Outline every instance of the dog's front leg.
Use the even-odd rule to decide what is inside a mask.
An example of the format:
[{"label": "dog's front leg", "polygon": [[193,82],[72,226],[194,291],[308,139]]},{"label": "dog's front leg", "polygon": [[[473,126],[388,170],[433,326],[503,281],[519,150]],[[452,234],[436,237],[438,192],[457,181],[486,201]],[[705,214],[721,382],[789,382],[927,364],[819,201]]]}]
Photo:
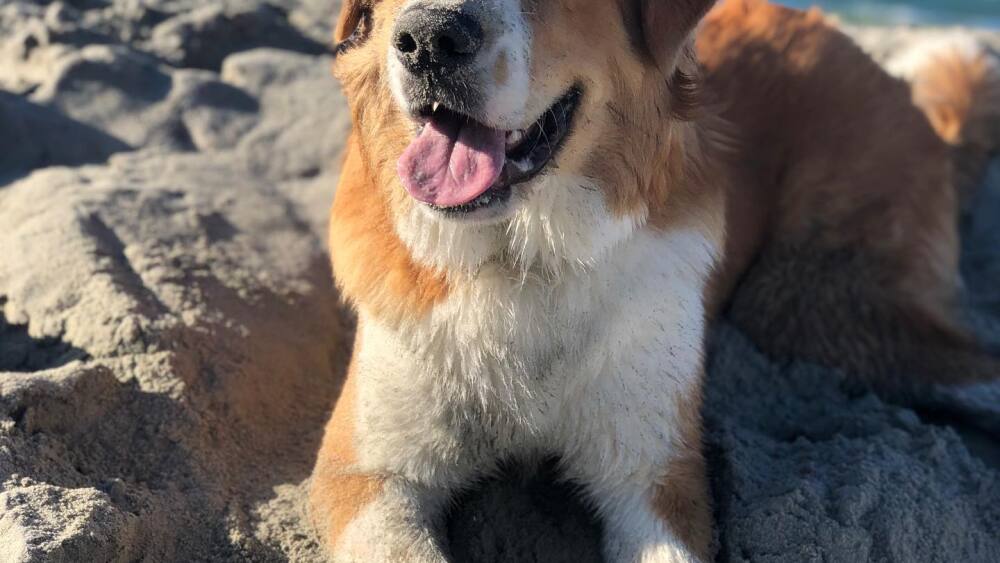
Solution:
[{"label": "dog's front leg", "polygon": [[689,468],[674,470],[685,473],[682,477],[674,475],[672,481],[669,473],[663,482],[625,484],[609,487],[588,487],[599,508],[605,529],[604,546],[605,559],[610,563],[700,563],[708,561],[711,541],[711,512],[702,464],[692,460],[688,462],[676,462],[684,464],[691,463]]},{"label": "dog's front leg", "polygon": [[[633,398],[630,408],[616,408],[584,410],[589,419],[586,433],[578,438],[572,453],[565,460],[568,477],[582,484],[604,523],[604,559],[610,563],[699,563],[709,561],[712,541],[712,519],[706,470],[701,450],[700,390],[690,389],[687,393],[661,400],[641,401]],[[666,405],[677,405],[673,408],[662,408]]]},{"label": "dog's front leg", "polygon": [[358,447],[357,421],[359,417],[356,377],[350,375],[326,429],[313,475],[309,498],[310,517],[322,542],[336,563],[443,563],[447,560],[440,540],[445,508],[454,489],[447,484],[436,481],[422,482],[403,476],[398,469],[379,462],[362,462],[364,454]]},{"label": "dog's front leg", "polygon": [[402,478],[352,474],[326,475],[318,473],[315,477],[310,497],[314,519],[335,563],[443,563],[447,561],[439,539],[445,505],[450,497],[448,491],[422,486]]}]

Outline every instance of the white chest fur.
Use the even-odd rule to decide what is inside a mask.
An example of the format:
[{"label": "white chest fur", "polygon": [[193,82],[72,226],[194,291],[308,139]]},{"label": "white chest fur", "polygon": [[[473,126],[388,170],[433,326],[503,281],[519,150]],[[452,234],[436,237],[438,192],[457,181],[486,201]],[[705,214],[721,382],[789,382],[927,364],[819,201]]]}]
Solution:
[{"label": "white chest fur", "polygon": [[677,417],[677,401],[701,381],[704,330],[703,289],[718,252],[711,239],[693,228],[659,233],[644,229],[635,232],[586,269],[542,280],[486,265],[470,283],[454,287],[446,301],[436,306],[427,319],[393,331],[362,313],[361,347],[358,352],[360,465],[369,470],[390,470],[424,483],[455,483],[510,457],[539,453],[560,455],[590,480],[611,474],[626,478],[667,458]]}]

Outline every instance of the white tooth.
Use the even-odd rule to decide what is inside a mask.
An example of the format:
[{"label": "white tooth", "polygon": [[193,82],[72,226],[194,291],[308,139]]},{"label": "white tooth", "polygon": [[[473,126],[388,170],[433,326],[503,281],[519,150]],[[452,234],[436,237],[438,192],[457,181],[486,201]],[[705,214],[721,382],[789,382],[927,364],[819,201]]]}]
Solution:
[{"label": "white tooth", "polygon": [[508,133],[507,140],[507,145],[512,147],[517,145],[523,138],[525,134],[523,130],[515,130]]},{"label": "white tooth", "polygon": [[513,161],[513,164],[523,172],[528,172],[532,168],[532,164],[528,158],[519,160]]},{"label": "white tooth", "polygon": [[434,102],[432,105],[432,113],[436,113],[440,105],[440,103],[438,102]]}]

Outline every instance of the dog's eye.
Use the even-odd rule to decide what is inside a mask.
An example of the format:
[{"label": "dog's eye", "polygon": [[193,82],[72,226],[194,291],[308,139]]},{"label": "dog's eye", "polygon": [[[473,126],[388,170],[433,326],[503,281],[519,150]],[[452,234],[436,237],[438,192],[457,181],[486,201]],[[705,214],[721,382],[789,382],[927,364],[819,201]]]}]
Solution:
[{"label": "dog's eye", "polygon": [[358,5],[345,19],[338,35],[345,38],[338,43],[335,48],[335,54],[338,55],[362,43],[367,37],[371,30],[371,26],[372,12],[370,7]]}]

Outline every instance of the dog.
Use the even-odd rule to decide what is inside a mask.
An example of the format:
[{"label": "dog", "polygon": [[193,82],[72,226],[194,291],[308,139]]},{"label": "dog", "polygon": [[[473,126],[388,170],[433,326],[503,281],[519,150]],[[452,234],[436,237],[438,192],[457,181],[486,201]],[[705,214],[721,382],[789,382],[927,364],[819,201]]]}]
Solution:
[{"label": "dog", "polygon": [[700,422],[707,324],[723,310],[765,353],[825,363],[890,394],[922,384],[969,382],[997,375],[997,365],[963,329],[956,314],[959,185],[955,152],[992,152],[996,136],[962,136],[1000,113],[996,66],[982,48],[937,50],[905,66],[915,87],[888,74],[818,12],[798,12],[757,0],[729,0],[714,8],[711,0],[345,0],[338,25],[334,70],[347,95],[354,123],[331,216],[329,243],[336,282],[359,316],[353,358],[322,443],[310,490],[310,515],[333,560],[341,562],[447,561],[441,529],[452,496],[507,460],[534,461],[556,455],[561,475],[578,484],[602,521],[604,557],[613,562],[694,562],[711,558],[712,522]]}]

